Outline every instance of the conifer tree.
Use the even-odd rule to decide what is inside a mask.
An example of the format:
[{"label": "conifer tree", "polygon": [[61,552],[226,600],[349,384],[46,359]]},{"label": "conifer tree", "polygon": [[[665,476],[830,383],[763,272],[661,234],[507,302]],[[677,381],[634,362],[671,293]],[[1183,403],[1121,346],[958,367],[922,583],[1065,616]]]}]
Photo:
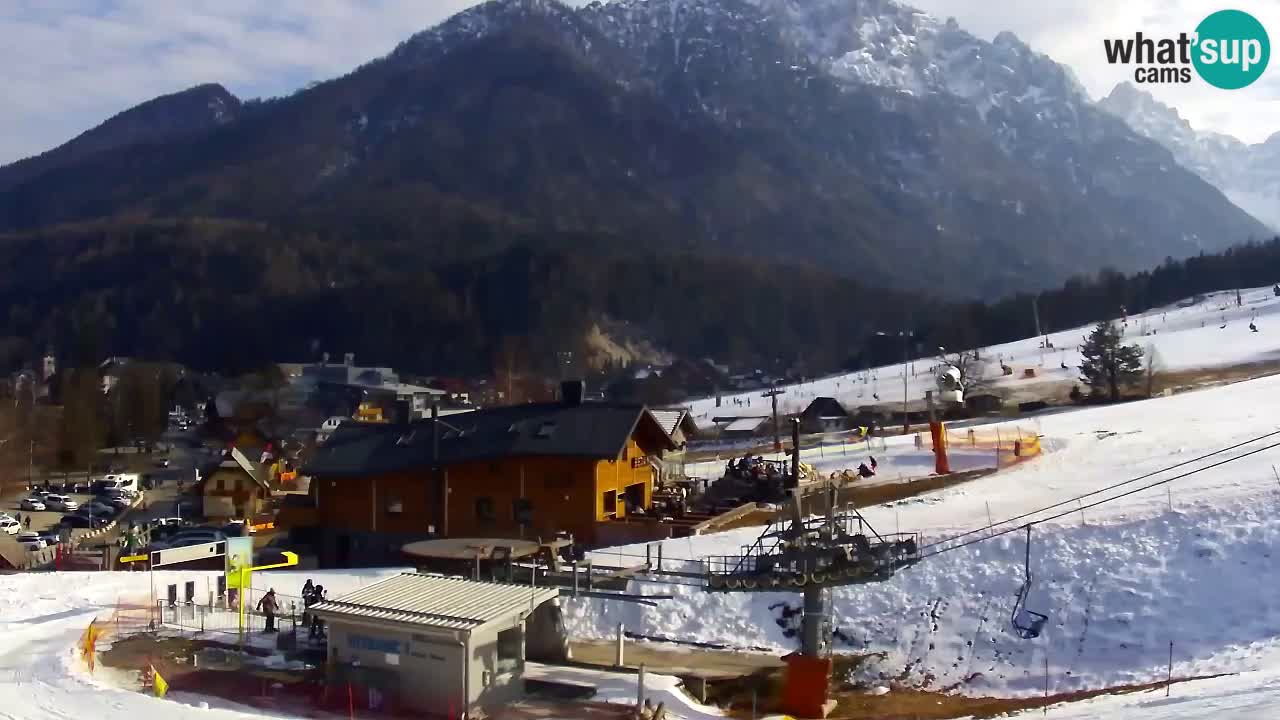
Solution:
[{"label": "conifer tree", "polygon": [[1138,382],[1144,374],[1142,360],[1144,352],[1138,345],[1123,345],[1120,328],[1112,321],[1101,321],[1094,329],[1082,347],[1081,381],[1088,385],[1096,396],[1106,394],[1113,403],[1120,399],[1120,387]]}]

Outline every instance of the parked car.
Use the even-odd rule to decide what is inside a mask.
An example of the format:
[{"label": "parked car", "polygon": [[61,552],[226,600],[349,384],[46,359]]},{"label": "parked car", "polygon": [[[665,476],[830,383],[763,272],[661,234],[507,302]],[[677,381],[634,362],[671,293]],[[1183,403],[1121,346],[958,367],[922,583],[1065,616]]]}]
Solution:
[{"label": "parked car", "polygon": [[32,496],[22,500],[20,504],[20,509],[30,511],[45,511],[47,508],[45,504],[39,496]]},{"label": "parked car", "polygon": [[170,465],[170,458],[160,458],[155,461],[155,466],[159,468],[168,468]]},{"label": "parked car", "polygon": [[70,492],[78,494],[89,494],[92,490],[92,483],[88,481],[77,481],[72,484]]},{"label": "parked car", "polygon": [[53,546],[57,544],[61,541],[61,534],[56,526],[37,532],[38,536],[45,541],[46,546]]},{"label": "parked car", "polygon": [[66,512],[73,512],[79,508],[79,504],[74,500],[65,495],[56,495],[52,494],[45,497],[44,503],[48,509],[56,510]]},{"label": "parked car", "polygon": [[82,515],[90,515],[103,518],[108,519],[117,514],[118,510],[111,505],[98,500],[93,500],[80,507],[75,513]]},{"label": "parked car", "polygon": [[29,550],[36,550],[45,549],[48,545],[38,532],[30,531],[25,531],[17,534],[16,538],[17,542],[25,547]]},{"label": "parked car", "polygon": [[115,494],[113,495],[105,495],[101,497],[99,501],[109,505],[117,510],[123,510],[128,508],[132,505],[132,500],[122,494]]},{"label": "parked car", "polygon": [[153,550],[178,548],[212,542],[224,541],[227,535],[218,530],[206,528],[191,528],[182,530],[161,541],[153,542],[151,547]]},{"label": "parked car", "polygon": [[14,519],[10,517],[0,518],[0,532],[10,535],[16,535],[21,532],[21,525]]},{"label": "parked car", "polygon": [[89,529],[99,527],[106,524],[106,519],[96,516],[91,517],[77,514],[67,514],[62,517],[60,521],[60,525],[67,528],[82,528]]}]

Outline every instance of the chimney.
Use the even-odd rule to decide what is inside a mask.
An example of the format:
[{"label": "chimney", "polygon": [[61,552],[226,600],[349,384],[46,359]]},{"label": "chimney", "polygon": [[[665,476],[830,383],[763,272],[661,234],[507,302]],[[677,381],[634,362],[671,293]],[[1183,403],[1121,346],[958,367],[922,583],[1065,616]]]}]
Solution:
[{"label": "chimney", "polygon": [[344,353],[344,364],[348,367],[353,367],[354,365],[355,354],[351,352]]},{"label": "chimney", "polygon": [[585,393],[585,382],[581,380],[570,380],[561,383],[561,403],[566,406],[579,406],[583,404]]}]

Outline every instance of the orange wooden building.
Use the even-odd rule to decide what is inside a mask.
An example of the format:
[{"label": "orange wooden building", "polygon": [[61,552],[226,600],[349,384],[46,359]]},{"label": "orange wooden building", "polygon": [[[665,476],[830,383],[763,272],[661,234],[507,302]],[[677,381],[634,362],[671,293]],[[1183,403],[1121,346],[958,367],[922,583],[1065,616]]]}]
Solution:
[{"label": "orange wooden building", "polygon": [[405,543],[430,537],[547,538],[570,532],[580,543],[593,544],[601,524],[619,521],[650,510],[658,457],[673,446],[669,435],[649,411],[641,406],[582,402],[580,386],[567,390],[561,402],[500,407],[401,425],[343,425],[301,472],[311,477],[311,496],[322,565],[337,567],[399,561],[399,550]]}]

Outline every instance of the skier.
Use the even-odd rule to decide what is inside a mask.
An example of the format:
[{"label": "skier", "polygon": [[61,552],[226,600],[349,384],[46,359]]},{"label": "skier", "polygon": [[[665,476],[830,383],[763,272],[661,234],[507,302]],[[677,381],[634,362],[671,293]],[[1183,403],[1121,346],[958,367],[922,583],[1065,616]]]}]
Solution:
[{"label": "skier", "polygon": [[877,461],[874,456],[870,456],[870,467],[873,473],[878,469],[878,465]]},{"label": "skier", "polygon": [[278,609],[278,604],[275,594],[274,589],[270,589],[258,602],[257,607],[265,616],[265,633],[273,633],[277,632],[275,625],[275,616]]},{"label": "skier", "polygon": [[868,467],[866,463],[860,463],[858,470],[858,475],[862,478],[869,478],[875,476],[875,471]]},{"label": "skier", "polygon": [[1251,332],[1257,333],[1258,331],[1257,327],[1255,323],[1251,321],[1249,325]]}]

